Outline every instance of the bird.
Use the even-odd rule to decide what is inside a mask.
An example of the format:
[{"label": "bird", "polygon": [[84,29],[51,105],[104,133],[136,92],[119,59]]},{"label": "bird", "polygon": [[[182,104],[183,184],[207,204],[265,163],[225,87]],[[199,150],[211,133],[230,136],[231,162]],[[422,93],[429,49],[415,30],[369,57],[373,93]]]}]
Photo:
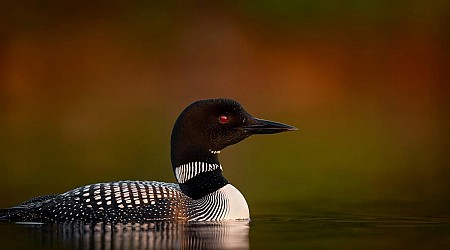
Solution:
[{"label": "bird", "polygon": [[252,135],[263,134],[272,134],[297,130],[297,128],[286,124],[257,118],[249,114],[238,102],[231,99],[218,98],[201,100],[194,102],[184,109],[176,120],[172,131],[170,143],[170,155],[172,167],[177,183],[168,183],[156,181],[122,181],[98,183],[79,187],[61,194],[46,195],[33,198],[10,208],[0,209],[0,221],[50,223],[80,222],[91,223],[144,223],[162,221],[212,221],[251,220],[248,205],[242,193],[224,177],[222,166],[219,161],[219,155],[222,150],[247,138]]}]

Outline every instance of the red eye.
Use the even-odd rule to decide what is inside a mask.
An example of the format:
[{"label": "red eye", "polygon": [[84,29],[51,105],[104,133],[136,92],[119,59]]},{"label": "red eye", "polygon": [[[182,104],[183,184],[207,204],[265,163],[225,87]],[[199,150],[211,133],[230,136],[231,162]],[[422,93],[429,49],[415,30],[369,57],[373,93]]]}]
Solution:
[{"label": "red eye", "polygon": [[228,116],[224,115],[220,115],[222,116],[219,116],[219,122],[223,124],[227,123],[229,120]]}]

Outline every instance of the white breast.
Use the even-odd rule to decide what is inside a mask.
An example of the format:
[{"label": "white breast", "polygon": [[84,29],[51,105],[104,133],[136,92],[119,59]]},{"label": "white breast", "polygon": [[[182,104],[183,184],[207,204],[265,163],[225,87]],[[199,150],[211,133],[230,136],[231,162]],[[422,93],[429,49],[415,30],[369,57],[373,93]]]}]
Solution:
[{"label": "white breast", "polygon": [[223,187],[197,200],[191,200],[191,204],[188,204],[189,208],[188,216],[190,221],[212,221],[235,220],[249,220],[249,211],[247,203],[242,194],[232,184],[228,184]]},{"label": "white breast", "polygon": [[249,214],[249,209],[246,201],[244,197],[239,190],[232,185],[230,184],[225,185],[225,186],[218,190],[222,192],[226,195],[228,202],[229,209],[228,212],[223,219],[226,220],[246,220],[250,219]]}]

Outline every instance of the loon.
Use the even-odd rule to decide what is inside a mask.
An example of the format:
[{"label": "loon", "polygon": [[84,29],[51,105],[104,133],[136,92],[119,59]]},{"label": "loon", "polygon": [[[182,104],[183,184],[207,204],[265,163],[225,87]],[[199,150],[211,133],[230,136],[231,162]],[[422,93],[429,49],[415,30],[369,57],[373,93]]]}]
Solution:
[{"label": "loon", "polygon": [[235,144],[254,134],[269,134],[297,130],[294,126],[252,117],[237,101],[222,98],[196,101],[187,107],[178,117],[173,128],[171,138],[171,162],[176,179],[178,183],[168,183],[153,181],[123,181],[93,184],[77,188],[61,194],[49,195],[35,197],[16,206],[0,210],[0,220],[14,222],[31,222],[54,223],[72,222],[101,223],[145,223],[159,221],[205,221],[250,220],[248,205],[243,195],[222,175],[222,168],[218,158],[220,151],[230,145]]}]

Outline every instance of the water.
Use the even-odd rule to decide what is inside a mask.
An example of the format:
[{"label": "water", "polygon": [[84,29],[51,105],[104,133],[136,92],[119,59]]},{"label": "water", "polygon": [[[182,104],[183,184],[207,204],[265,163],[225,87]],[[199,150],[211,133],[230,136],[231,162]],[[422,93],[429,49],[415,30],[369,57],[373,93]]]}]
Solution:
[{"label": "water", "polygon": [[429,209],[418,209],[416,205],[390,206],[362,208],[361,207],[325,209],[317,207],[298,212],[299,207],[292,204],[277,207],[271,206],[265,207],[274,214],[264,213],[254,215],[251,222],[203,223],[151,223],[143,225],[78,224],[30,224],[0,223],[0,243],[3,249],[193,249],[362,249],[450,249],[450,218],[444,206],[443,210]]}]

